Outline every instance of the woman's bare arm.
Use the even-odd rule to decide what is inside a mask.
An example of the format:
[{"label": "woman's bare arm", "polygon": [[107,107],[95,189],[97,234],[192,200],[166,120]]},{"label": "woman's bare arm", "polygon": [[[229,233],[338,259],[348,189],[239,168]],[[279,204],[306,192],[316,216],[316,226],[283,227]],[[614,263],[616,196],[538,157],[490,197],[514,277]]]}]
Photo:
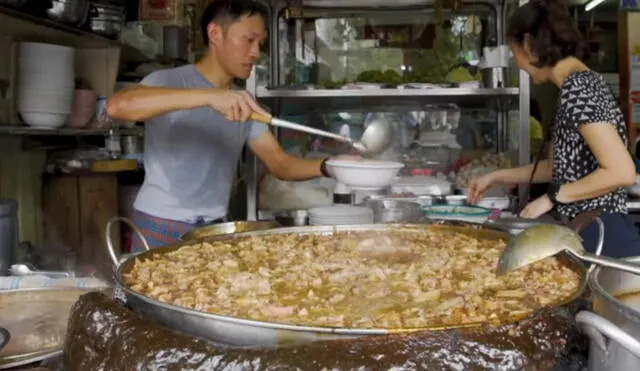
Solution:
[{"label": "woman's bare arm", "polygon": [[557,201],[564,203],[569,203],[598,197],[621,187],[634,184],[636,175],[635,165],[627,149],[614,126],[608,123],[593,123],[580,125],[579,130],[599,163],[599,168],[587,176],[577,181],[563,185],[558,192]]}]

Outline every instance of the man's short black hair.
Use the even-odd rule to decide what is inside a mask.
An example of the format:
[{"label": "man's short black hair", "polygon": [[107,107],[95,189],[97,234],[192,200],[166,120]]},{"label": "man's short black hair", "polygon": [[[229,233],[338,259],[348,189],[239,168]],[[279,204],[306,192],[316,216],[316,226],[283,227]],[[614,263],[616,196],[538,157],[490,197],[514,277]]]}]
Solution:
[{"label": "man's short black hair", "polygon": [[209,39],[207,29],[209,24],[213,22],[220,23],[227,22],[232,23],[244,16],[260,15],[266,18],[266,12],[264,6],[253,0],[213,0],[208,4],[203,13],[201,19],[201,32],[205,46],[209,44]]}]

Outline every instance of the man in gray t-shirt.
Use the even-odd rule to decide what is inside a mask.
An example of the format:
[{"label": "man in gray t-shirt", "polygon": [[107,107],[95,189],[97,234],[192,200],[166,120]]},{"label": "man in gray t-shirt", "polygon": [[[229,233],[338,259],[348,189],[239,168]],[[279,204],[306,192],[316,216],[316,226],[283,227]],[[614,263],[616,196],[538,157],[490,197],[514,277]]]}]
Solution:
[{"label": "man in gray t-shirt", "polygon": [[[208,52],[197,64],[153,72],[138,85],[119,92],[109,99],[108,110],[110,116],[128,121],[146,121],[144,163],[146,174],[144,182],[134,205],[136,212],[135,221],[151,245],[157,246],[177,241],[179,236],[195,226],[219,221],[226,216],[228,203],[238,161],[245,143],[276,177],[288,180],[302,180],[327,175],[323,160],[307,160],[287,155],[264,124],[248,121],[252,112],[267,114],[248,92],[232,88],[233,78],[247,79],[260,55],[260,48],[267,36],[262,9],[252,0],[216,0],[209,4],[202,16],[201,29]],[[134,251],[141,249],[140,240],[134,242]]]}]

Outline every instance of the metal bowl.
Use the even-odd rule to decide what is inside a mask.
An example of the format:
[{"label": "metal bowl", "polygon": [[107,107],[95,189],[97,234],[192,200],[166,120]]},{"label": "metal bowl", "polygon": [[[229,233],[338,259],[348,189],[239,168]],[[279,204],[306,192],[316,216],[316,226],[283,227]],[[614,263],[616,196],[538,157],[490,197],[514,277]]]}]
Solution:
[{"label": "metal bowl", "polygon": [[291,210],[279,212],[274,215],[276,222],[282,226],[288,227],[299,226],[304,226],[308,225],[308,210],[299,209],[301,210]]},{"label": "metal bowl", "polygon": [[89,4],[87,0],[53,0],[51,8],[47,9],[47,13],[48,17],[56,21],[75,26],[85,23],[89,12]]},{"label": "metal bowl", "polygon": [[199,240],[205,238],[223,235],[256,231],[272,229],[281,226],[274,221],[236,221],[234,222],[230,222],[215,224],[203,227],[195,228],[179,237],[183,241],[188,241]]},{"label": "metal bowl", "polygon": [[94,18],[90,20],[90,25],[91,31],[97,34],[110,38],[116,39],[119,37],[122,30],[122,23],[117,21],[108,21]]}]

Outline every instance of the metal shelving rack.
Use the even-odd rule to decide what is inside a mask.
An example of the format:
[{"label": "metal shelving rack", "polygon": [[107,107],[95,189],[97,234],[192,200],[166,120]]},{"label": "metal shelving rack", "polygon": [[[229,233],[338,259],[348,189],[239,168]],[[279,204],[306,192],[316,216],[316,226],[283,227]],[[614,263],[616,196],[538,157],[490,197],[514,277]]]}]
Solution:
[{"label": "metal shelving rack", "polygon": [[[293,107],[300,112],[308,112],[319,107],[328,108],[332,111],[347,108],[353,109],[383,105],[395,109],[406,109],[421,104],[454,103],[464,107],[485,106],[488,100],[496,103],[494,107],[499,113],[497,121],[499,134],[506,132],[507,114],[505,103],[517,104],[519,111],[518,148],[518,160],[521,165],[530,163],[529,126],[529,76],[520,70],[519,87],[491,89],[479,88],[405,89],[381,89],[377,90],[337,89],[291,90],[286,88],[269,89],[256,86],[256,80],[250,79],[247,83],[247,87],[262,102],[270,106],[276,115],[281,112],[284,106]],[[400,8],[423,7],[435,4],[434,0],[398,0],[392,3],[380,0],[297,0],[294,5],[315,8],[332,8],[343,10],[369,8],[376,9],[385,8]],[[250,155],[246,177],[247,185],[247,218],[254,221],[258,218],[258,204],[257,200],[258,188],[257,159]],[[505,28],[508,3],[514,4],[516,0],[486,0],[480,4],[490,5],[495,11],[498,44],[505,44]],[[277,86],[280,79],[280,61],[278,32],[270,32],[270,86]],[[278,16],[283,9],[291,5],[294,1],[286,1],[272,0],[268,6],[270,23],[269,30],[278,30],[279,21]],[[527,2],[520,0],[517,4],[521,5]]]}]

